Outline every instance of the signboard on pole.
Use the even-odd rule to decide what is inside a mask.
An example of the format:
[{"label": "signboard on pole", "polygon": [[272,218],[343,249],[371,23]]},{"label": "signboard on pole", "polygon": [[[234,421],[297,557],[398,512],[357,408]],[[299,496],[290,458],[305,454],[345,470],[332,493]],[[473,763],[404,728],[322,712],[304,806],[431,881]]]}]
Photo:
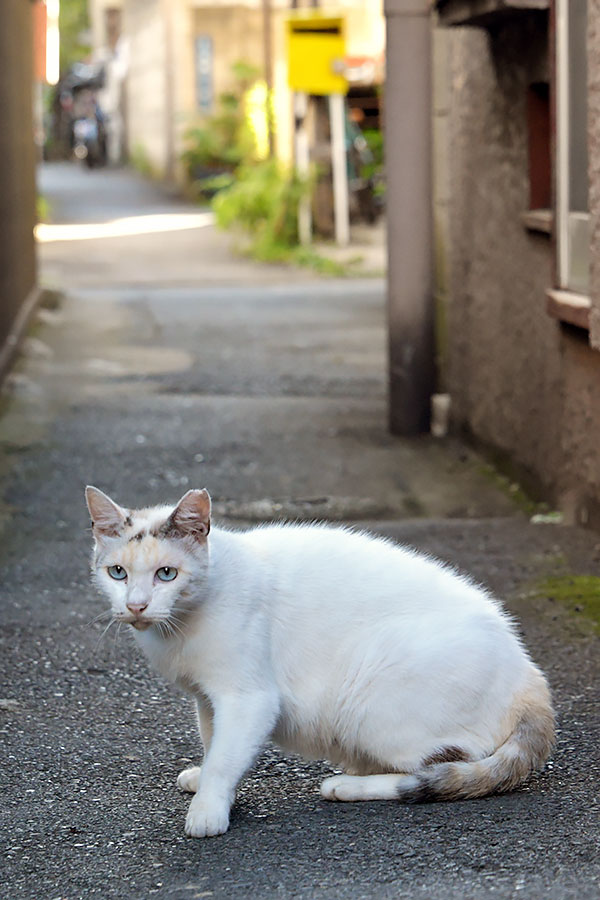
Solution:
[{"label": "signboard on pole", "polygon": [[315,95],[346,94],[348,85],[344,72],[344,60],[346,47],[344,18],[315,14],[312,10],[310,15],[297,14],[287,19],[288,51],[288,84],[293,90]]}]

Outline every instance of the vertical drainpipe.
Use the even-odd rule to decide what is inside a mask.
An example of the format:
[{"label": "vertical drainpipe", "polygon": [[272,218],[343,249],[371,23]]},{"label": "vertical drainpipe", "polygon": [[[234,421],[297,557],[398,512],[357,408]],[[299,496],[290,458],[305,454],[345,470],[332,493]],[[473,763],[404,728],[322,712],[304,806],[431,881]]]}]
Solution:
[{"label": "vertical drainpipe", "polygon": [[385,137],[388,237],[388,316],[389,338],[389,424],[391,432],[402,435],[411,435],[429,430],[430,398],[435,389],[432,213],[432,174],[431,21],[429,0],[385,0],[387,35],[385,105]]}]

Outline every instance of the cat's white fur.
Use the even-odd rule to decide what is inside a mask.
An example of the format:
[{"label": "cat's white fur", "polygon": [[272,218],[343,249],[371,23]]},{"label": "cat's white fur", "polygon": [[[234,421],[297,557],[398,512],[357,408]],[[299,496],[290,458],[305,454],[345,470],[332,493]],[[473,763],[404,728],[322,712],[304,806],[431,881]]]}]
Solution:
[{"label": "cat's white fur", "polygon": [[[553,715],[546,681],[521,644],[508,617],[485,590],[438,561],[368,534],[319,525],[272,525],[238,533],[210,527],[210,501],[205,491],[189,491],[177,506],[135,511],[124,510],[95,488],[86,490],[96,541],[93,569],[98,583],[111,600],[114,617],[135,624],[134,636],[154,667],[196,697],[205,764],[180,773],[178,785],[193,793],[185,830],[196,837],[226,832],[237,784],[268,739],[307,757],[328,759],[347,774],[327,778],[320,787],[323,798],[334,800],[395,799],[407,801],[471,797],[514,787],[545,761],[553,742]],[[177,567],[177,578],[163,584],[154,575],[163,566]],[[127,571],[126,581],[114,581],[106,569],[116,564]]]}]

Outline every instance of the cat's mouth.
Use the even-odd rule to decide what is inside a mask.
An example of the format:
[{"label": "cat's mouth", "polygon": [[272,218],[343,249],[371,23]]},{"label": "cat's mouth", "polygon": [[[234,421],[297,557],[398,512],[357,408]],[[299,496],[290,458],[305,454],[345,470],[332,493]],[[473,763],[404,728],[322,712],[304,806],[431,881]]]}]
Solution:
[{"label": "cat's mouth", "polygon": [[150,627],[154,623],[150,620],[146,619],[135,619],[129,623],[137,630],[145,630]]}]

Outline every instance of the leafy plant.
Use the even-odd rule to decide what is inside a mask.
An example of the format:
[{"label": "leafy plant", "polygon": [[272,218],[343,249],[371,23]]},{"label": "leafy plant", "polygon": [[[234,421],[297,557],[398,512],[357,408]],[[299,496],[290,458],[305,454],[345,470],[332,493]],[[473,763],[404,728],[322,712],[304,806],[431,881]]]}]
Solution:
[{"label": "leafy plant", "polygon": [[156,173],[145,148],[142,143],[136,142],[130,152],[130,156],[129,157],[131,165],[142,175],[147,178],[152,178],[156,177]]},{"label": "leafy plant", "polygon": [[50,205],[47,198],[42,193],[37,193],[36,202],[36,216],[38,222],[47,222],[50,217]]},{"label": "leafy plant", "polygon": [[361,177],[368,179],[372,179],[375,193],[381,195],[384,191],[384,142],[383,133],[377,129],[366,129],[362,133],[372,156],[372,162],[364,163],[361,168]]},{"label": "leafy plant", "polygon": [[73,63],[83,59],[90,53],[89,38],[89,23],[88,0],[61,0],[59,14],[60,42],[60,67],[61,75],[65,74]]},{"label": "leafy plant", "polygon": [[233,65],[233,73],[236,83],[235,90],[219,95],[218,110],[214,115],[207,116],[186,131],[185,138],[188,147],[181,156],[191,182],[201,181],[217,173],[226,172],[233,172],[241,165],[255,160],[257,156],[256,140],[245,110],[245,95],[259,75],[259,71],[249,64],[240,62]]},{"label": "leafy plant", "polygon": [[294,171],[286,171],[273,159],[252,166],[248,165],[239,168],[234,181],[230,187],[220,191],[213,199],[212,204],[218,225],[225,229],[235,228],[247,236],[249,253],[258,260],[272,262],[293,262],[309,266],[327,274],[342,274],[344,267],[322,257],[309,248],[300,246],[298,242],[298,209],[301,200],[309,194],[311,187],[310,181],[303,179]]},{"label": "leafy plant", "polygon": [[215,197],[213,204],[218,224],[225,229],[236,225],[261,239],[265,238],[290,246],[298,241],[297,224],[298,204],[305,191],[305,183],[294,173],[284,173],[276,161],[270,160],[254,166],[246,166],[239,170],[235,181],[229,189],[222,191]]}]

